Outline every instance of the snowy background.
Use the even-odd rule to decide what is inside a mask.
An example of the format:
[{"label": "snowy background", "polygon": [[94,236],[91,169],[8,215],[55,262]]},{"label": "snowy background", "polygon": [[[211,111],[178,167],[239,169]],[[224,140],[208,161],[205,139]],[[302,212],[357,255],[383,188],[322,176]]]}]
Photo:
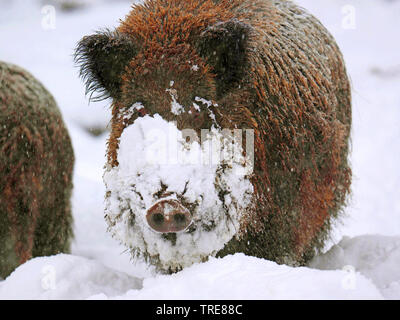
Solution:
[{"label": "snowy background", "polygon": [[239,254],[194,265],[174,275],[158,275],[142,262],[131,262],[126,251],[107,234],[104,218],[104,187],[102,179],[107,134],[106,129],[110,116],[108,109],[109,101],[88,104],[83,85],[73,64],[72,55],[76,44],[81,37],[101,28],[115,26],[129,11],[132,1],[124,0],[71,0],[72,5],[60,5],[60,1],[0,0],[0,60],[11,62],[27,69],[41,81],[56,98],[72,137],[76,158],[74,177],[73,212],[75,221],[75,237],[71,255],[60,255],[33,259],[21,266],[6,279],[0,282],[0,299],[24,298],[29,299],[400,299],[400,39],[400,0],[300,0],[296,1],[320,19],[333,34],[344,54],[353,89],[353,123],[351,160],[354,174],[352,189],[353,194],[344,219],[336,227],[331,241],[326,248],[326,253],[314,259],[307,268],[294,268]]}]

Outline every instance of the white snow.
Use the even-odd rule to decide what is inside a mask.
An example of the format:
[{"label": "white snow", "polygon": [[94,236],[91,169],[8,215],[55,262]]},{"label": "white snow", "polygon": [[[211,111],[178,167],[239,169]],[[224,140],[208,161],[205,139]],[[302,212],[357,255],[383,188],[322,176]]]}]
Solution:
[{"label": "white snow", "polygon": [[195,96],[195,101],[200,102],[203,104],[205,104],[209,109],[212,106],[217,107],[218,105],[219,104],[213,103],[213,102],[200,97]]},{"label": "white snow", "polygon": [[82,299],[186,299],[337,299],[382,299],[382,295],[373,283],[358,273],[349,273],[345,271],[323,271],[307,268],[293,268],[284,265],[280,266],[273,262],[246,256],[242,254],[237,254],[221,259],[211,258],[208,262],[191,266],[176,274],[170,275],[159,275],[147,278],[142,281],[122,273],[105,268],[99,263],[80,257],[65,255],[59,255],[48,258],[37,258],[30,261],[20,267],[8,278],[0,289],[0,296],[5,299],[17,298],[36,299],[69,299],[73,298]]},{"label": "white snow", "polygon": [[96,294],[101,293],[111,296],[120,295],[133,288],[142,288],[142,280],[127,275],[123,273],[110,269],[95,261],[86,258],[70,255],[60,254],[52,257],[41,257],[33,259],[21,266],[11,274],[0,288],[0,297],[3,299],[84,299]]},{"label": "white snow", "polygon": [[399,291],[400,281],[400,237],[394,237],[370,235],[366,235],[353,238],[345,237],[336,245],[331,248],[326,254],[317,257],[310,263],[310,267],[325,270],[334,270],[352,267],[373,282],[381,292],[385,298],[392,299],[400,299]]},{"label": "white snow", "polygon": [[0,299],[20,298],[37,299],[229,299],[400,299],[399,251],[400,227],[400,71],[400,44],[398,40],[400,1],[366,0],[297,0],[300,4],[315,14],[334,35],[344,55],[353,86],[353,125],[351,161],[354,175],[351,200],[342,223],[336,227],[333,239],[327,246],[325,254],[315,258],[308,268],[293,268],[240,254],[195,264],[174,275],[157,275],[152,268],[140,261],[131,262],[129,253],[106,232],[107,226],[104,220],[104,200],[105,188],[102,180],[107,132],[95,138],[87,132],[87,128],[106,127],[110,119],[109,101],[88,104],[84,94],[84,87],[72,62],[73,49],[80,38],[101,28],[115,26],[129,11],[130,1],[90,0],[84,9],[67,12],[56,11],[55,28],[44,28],[43,21],[48,22],[38,1],[15,0],[11,1],[0,0],[0,36],[4,44],[0,52],[0,59],[12,62],[26,68],[44,83],[57,100],[71,134],[77,160],[75,165],[73,205],[75,239],[72,248],[72,255],[60,255],[33,259],[21,266],[5,280],[0,282]]},{"label": "white snow", "polygon": [[[210,108],[211,106],[216,107],[218,107],[218,104],[214,103],[213,102],[200,97],[195,96],[195,101],[201,103],[201,104],[206,106],[208,112],[208,116],[213,120],[213,125],[217,127],[218,129],[219,125],[216,122],[215,114],[214,113]],[[199,105],[194,102],[193,101],[193,105],[196,110],[200,112],[201,108]]]},{"label": "white snow", "polygon": [[[170,89],[166,89],[166,93],[167,92],[170,94],[171,98],[171,113],[175,115],[179,115],[185,112],[185,107],[178,103],[177,98],[177,91],[174,89],[168,88]],[[175,81],[171,81],[170,84],[171,88],[173,86],[174,82]]]},{"label": "white snow", "polygon": [[131,107],[126,110],[125,111],[124,109],[122,114],[120,114],[122,120],[129,120],[135,112],[145,108],[141,102],[135,102]]}]

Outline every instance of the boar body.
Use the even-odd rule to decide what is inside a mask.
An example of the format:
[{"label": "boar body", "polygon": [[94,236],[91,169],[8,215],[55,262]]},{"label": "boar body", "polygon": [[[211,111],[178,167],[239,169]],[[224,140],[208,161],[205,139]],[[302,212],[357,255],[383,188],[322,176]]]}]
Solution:
[{"label": "boar body", "polygon": [[72,186],[72,173],[74,161],[74,155],[69,135],[55,101],[49,92],[31,74],[19,67],[0,61],[0,277],[6,278],[16,267],[32,257],[50,255],[68,251],[72,232],[72,219],[70,201]]},{"label": "boar body", "polygon": [[[133,254],[145,257],[164,270],[174,271],[213,255],[221,256],[238,252],[294,265],[302,265],[324,246],[333,222],[343,210],[350,189],[351,173],[348,163],[349,140],[351,125],[351,91],[342,55],[334,39],[315,17],[289,1],[260,0],[256,1],[220,0],[150,0],[134,6],[117,30],[100,32],[82,39],[77,47],[76,60],[81,65],[81,74],[90,93],[98,93],[97,99],[112,97],[111,134],[108,143],[108,159],[105,176],[108,204],[105,216],[112,234],[131,249]],[[143,150],[128,158],[121,156],[120,147],[128,139],[133,149],[144,142],[128,138],[127,130],[136,124],[139,117],[157,117],[173,123],[183,135],[184,129],[192,129],[200,138],[202,129],[232,129],[253,130],[254,136],[245,138],[253,141],[254,160],[251,172],[243,173],[227,181],[233,163],[218,162],[211,175],[215,183],[203,189],[218,195],[213,212],[226,218],[210,220],[201,198],[196,202],[184,194],[202,194],[194,186],[194,181],[201,183],[202,179],[185,176],[179,167],[169,170],[169,174],[184,182],[178,190],[153,168],[137,167],[125,177],[119,176],[118,181],[129,180],[128,176],[154,172],[153,189],[147,204],[137,183],[110,186],[109,174],[116,171],[128,161],[141,161]],[[195,250],[202,237],[215,238],[214,245],[200,253]],[[242,143],[237,163],[244,165],[248,161],[249,152]],[[148,220],[128,236],[126,230],[144,217]],[[251,188],[234,190],[240,181],[249,181]],[[181,219],[183,230],[176,232],[177,224],[170,219]],[[190,239],[193,243],[188,252],[183,244]],[[233,221],[234,231],[227,227],[226,221]],[[151,234],[153,240],[146,241],[144,234]],[[190,212],[192,220],[188,220],[186,209]],[[186,261],[183,257],[188,255],[194,257]],[[251,191],[251,201],[246,196]],[[180,256],[170,252],[180,252]]]}]

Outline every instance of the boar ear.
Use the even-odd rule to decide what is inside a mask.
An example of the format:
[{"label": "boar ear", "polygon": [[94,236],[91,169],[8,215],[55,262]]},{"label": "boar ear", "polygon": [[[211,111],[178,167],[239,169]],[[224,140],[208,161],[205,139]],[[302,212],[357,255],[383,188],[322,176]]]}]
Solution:
[{"label": "boar ear", "polygon": [[[80,68],[80,76],[86,84],[86,94],[90,94],[90,100],[95,101],[99,101],[108,98],[118,98],[120,94],[121,82],[121,77],[127,64],[134,57],[137,52],[136,47],[128,37],[115,31],[108,31],[97,32],[96,34],[82,38],[76,47],[74,58],[75,62]],[[96,92],[97,94],[94,98],[93,95]]]},{"label": "boar ear", "polygon": [[200,54],[206,58],[209,65],[211,65],[217,78],[218,90],[220,94],[228,89],[241,80],[246,70],[248,63],[249,40],[252,31],[252,27],[236,19],[217,23],[209,27],[201,34],[198,46]]}]

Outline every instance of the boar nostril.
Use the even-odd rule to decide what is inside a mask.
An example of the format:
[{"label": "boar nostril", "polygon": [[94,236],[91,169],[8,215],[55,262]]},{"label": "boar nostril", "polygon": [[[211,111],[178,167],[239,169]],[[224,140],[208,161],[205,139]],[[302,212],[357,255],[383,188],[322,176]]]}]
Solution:
[{"label": "boar nostril", "polygon": [[159,213],[156,213],[152,215],[152,219],[155,224],[158,225],[162,224],[164,222],[164,218],[163,214]]},{"label": "boar nostril", "polygon": [[186,216],[184,214],[178,213],[174,215],[174,219],[176,223],[180,224],[185,222],[186,218]]},{"label": "boar nostril", "polygon": [[172,199],[166,199],[157,202],[147,210],[146,218],[149,226],[155,231],[163,233],[174,233],[178,232],[183,231],[191,224],[191,216],[189,210],[182,205],[181,205],[179,201]]}]

